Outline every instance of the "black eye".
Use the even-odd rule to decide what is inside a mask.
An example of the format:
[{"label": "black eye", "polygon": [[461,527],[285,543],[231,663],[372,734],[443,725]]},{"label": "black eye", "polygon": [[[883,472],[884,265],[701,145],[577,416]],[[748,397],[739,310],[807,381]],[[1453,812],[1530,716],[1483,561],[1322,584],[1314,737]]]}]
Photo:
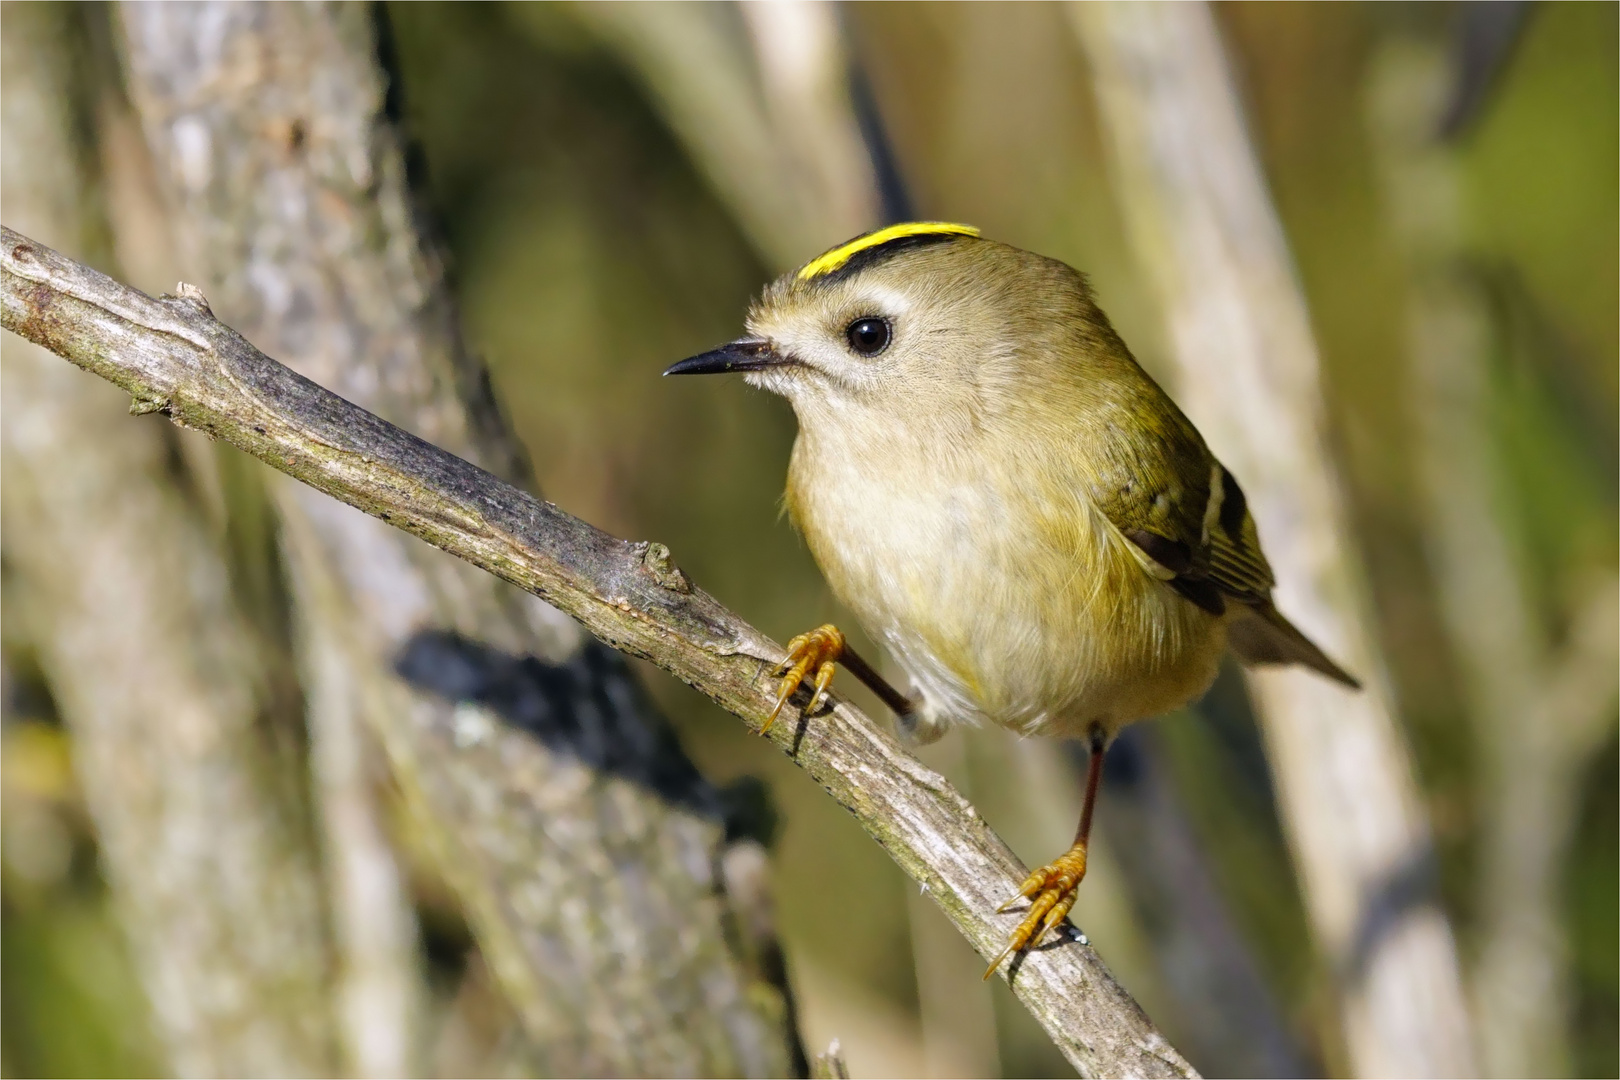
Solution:
[{"label": "black eye", "polygon": [[890,343],[892,335],[889,323],[884,319],[873,317],[864,317],[851,323],[846,330],[846,336],[850,346],[856,353],[865,356],[874,356],[882,352]]}]

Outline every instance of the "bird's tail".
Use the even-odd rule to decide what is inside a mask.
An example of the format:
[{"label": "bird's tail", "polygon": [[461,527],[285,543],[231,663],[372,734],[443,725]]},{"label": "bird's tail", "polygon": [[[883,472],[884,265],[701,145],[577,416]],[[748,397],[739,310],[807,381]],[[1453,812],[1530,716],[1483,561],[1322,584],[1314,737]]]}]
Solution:
[{"label": "bird's tail", "polygon": [[1263,606],[1242,606],[1228,627],[1229,646],[1245,662],[1253,664],[1301,664],[1354,689],[1360,689],[1360,682],[1327,657],[1316,645],[1268,603]]}]

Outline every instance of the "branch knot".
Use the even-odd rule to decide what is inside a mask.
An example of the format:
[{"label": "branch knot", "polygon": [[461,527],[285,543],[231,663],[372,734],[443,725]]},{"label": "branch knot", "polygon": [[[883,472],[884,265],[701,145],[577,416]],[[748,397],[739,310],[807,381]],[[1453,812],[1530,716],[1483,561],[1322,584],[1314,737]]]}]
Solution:
[{"label": "branch knot", "polygon": [[191,304],[209,315],[213,314],[204,294],[198,286],[182,281],[177,283],[174,298]]},{"label": "branch knot", "polygon": [[682,594],[692,593],[692,585],[686,575],[674,564],[670,550],[666,545],[656,542],[646,542],[638,546],[642,548],[642,568],[663,588]]}]

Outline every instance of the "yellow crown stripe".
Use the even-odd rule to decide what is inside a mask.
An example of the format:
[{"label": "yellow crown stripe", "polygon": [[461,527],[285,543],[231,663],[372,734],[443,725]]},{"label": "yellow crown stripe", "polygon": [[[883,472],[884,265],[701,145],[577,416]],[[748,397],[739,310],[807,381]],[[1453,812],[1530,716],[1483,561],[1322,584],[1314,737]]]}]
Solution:
[{"label": "yellow crown stripe", "polygon": [[935,235],[944,236],[956,235],[978,237],[981,230],[969,225],[942,222],[913,222],[894,225],[859,237],[829,251],[806,264],[797,274],[798,280],[808,280],[837,270],[860,252],[906,237]]}]

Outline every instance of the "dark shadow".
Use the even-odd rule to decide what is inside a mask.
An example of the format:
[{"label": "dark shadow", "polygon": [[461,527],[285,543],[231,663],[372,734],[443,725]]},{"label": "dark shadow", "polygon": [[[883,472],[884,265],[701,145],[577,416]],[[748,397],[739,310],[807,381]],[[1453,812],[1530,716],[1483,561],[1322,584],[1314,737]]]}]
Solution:
[{"label": "dark shadow", "polygon": [[790,704],[794,705],[796,712],[794,732],[789,751],[789,757],[797,760],[804,738],[808,731],[811,718],[805,712],[803,706],[808,704],[808,699],[811,692],[808,688],[802,687],[795,692],[794,698],[799,700],[790,699]]},{"label": "dark shadow", "polygon": [[1068,920],[1054,930],[1054,937],[1028,950],[1028,952],[1046,952],[1077,945],[1089,944],[1089,938]]},{"label": "dark shadow", "polygon": [[703,776],[685,753],[669,723],[649,700],[623,656],[592,639],[566,663],[552,664],[533,656],[511,655],[450,631],[422,630],[409,641],[396,659],[395,670],[414,687],[450,700],[477,704],[534,736],[554,752],[570,756],[599,771],[633,782],[672,804],[723,823],[728,842],[749,837],[769,846],[776,829],[776,814],[764,782],[748,775],[720,788]]},{"label": "dark shadow", "polygon": [[1365,976],[1369,960],[1385,939],[1407,915],[1417,909],[1437,903],[1438,873],[1433,851],[1426,843],[1415,847],[1379,882],[1369,889],[1356,927],[1345,956],[1342,975],[1346,985],[1355,985]]},{"label": "dark shadow", "polygon": [[[914,220],[916,212],[903,178],[867,75],[861,64],[856,42],[848,40],[848,49],[851,60],[848,76],[851,99],[860,134],[872,164],[879,194],[881,226]],[[847,40],[850,36],[849,20],[840,7],[840,26]]]},{"label": "dark shadow", "polygon": [[1470,130],[1485,112],[1501,83],[1524,32],[1532,7],[1528,0],[1476,0],[1457,6],[1451,33],[1454,80],[1449,92],[1449,100],[1436,134],[1440,141],[1456,140]]}]

